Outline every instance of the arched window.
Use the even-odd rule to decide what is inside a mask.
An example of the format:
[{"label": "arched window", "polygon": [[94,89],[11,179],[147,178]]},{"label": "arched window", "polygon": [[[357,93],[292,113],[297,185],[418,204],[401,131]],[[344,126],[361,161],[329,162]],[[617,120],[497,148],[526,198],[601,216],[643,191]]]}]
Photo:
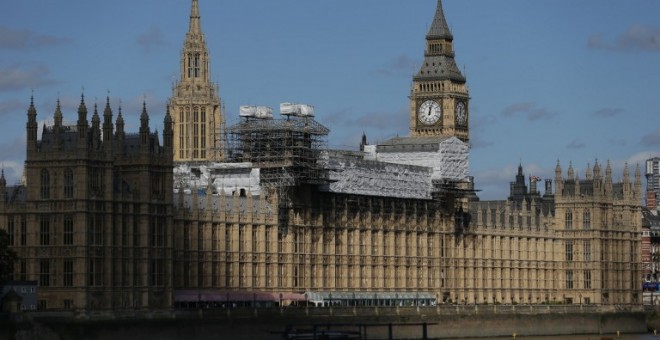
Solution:
[{"label": "arched window", "polygon": [[74,186],[73,171],[70,169],[66,169],[64,173],[64,198],[73,198],[73,190]]},{"label": "arched window", "polygon": [[590,210],[586,209],[583,214],[583,225],[584,229],[591,229],[591,217]]},{"label": "arched window", "polygon": [[568,231],[569,230],[573,228],[573,215],[571,210],[570,209],[566,211],[565,216],[565,227]]},{"label": "arched window", "polygon": [[50,197],[50,175],[47,169],[42,169],[41,174],[41,199],[49,199]]}]

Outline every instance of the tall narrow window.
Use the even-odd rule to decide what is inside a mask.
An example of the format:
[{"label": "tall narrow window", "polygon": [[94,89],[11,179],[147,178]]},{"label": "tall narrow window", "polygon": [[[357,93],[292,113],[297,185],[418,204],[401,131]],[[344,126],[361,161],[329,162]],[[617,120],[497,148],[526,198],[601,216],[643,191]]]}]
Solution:
[{"label": "tall narrow window", "polygon": [[573,241],[569,241],[566,241],[565,248],[565,253],[566,261],[573,261]]},{"label": "tall narrow window", "polygon": [[44,199],[49,199],[50,197],[50,175],[47,169],[42,169],[41,174],[41,198]]},{"label": "tall narrow window", "polygon": [[194,77],[197,78],[200,76],[200,54],[198,53],[197,52],[194,56]]},{"label": "tall narrow window", "polygon": [[161,259],[160,259],[151,260],[150,268],[151,270],[150,280],[152,286],[163,286],[164,284],[164,261]]},{"label": "tall narrow window", "polygon": [[566,273],[566,288],[569,289],[573,289],[573,271],[571,270],[567,270]]},{"label": "tall narrow window", "polygon": [[87,261],[89,261],[88,282],[89,286],[103,286],[103,279],[104,273],[103,266],[104,258],[91,258]]},{"label": "tall narrow window", "polygon": [[584,249],[584,261],[591,261],[591,241],[587,240],[585,240],[583,245]]},{"label": "tall narrow window", "polygon": [[587,270],[585,270],[584,273],[584,288],[586,289],[590,289],[592,288],[591,277],[591,271]]},{"label": "tall narrow window", "polygon": [[193,65],[192,54],[188,54],[187,63],[187,72],[188,78],[192,78],[192,69]]},{"label": "tall narrow window", "polygon": [[74,180],[73,171],[70,169],[66,169],[64,173],[64,198],[73,198],[74,194]]},{"label": "tall narrow window", "polygon": [[66,287],[72,287],[73,285],[73,260],[64,260],[63,265],[63,285]]},{"label": "tall narrow window", "polygon": [[8,223],[7,226],[7,231],[9,238],[9,245],[11,246],[15,245],[15,231],[14,216],[9,215],[7,218]]},{"label": "tall narrow window", "polygon": [[590,210],[586,209],[583,214],[583,223],[584,229],[591,229],[591,215]]},{"label": "tall narrow window", "polygon": [[573,215],[571,210],[567,210],[565,214],[565,227],[567,230],[571,230],[573,227]]},{"label": "tall narrow window", "polygon": [[27,244],[27,228],[26,217],[24,214],[22,217],[21,215],[20,226],[20,245],[24,246],[25,245]]},{"label": "tall narrow window", "polygon": [[64,245],[72,245],[73,243],[73,216],[69,214],[65,215],[64,214],[63,223],[63,228],[64,226],[63,235],[63,241]]},{"label": "tall narrow window", "polygon": [[49,216],[47,215],[42,215],[40,218],[40,245],[50,245],[50,223]]},{"label": "tall narrow window", "polygon": [[49,260],[40,260],[39,282],[40,287],[46,287],[50,286],[50,264]]}]

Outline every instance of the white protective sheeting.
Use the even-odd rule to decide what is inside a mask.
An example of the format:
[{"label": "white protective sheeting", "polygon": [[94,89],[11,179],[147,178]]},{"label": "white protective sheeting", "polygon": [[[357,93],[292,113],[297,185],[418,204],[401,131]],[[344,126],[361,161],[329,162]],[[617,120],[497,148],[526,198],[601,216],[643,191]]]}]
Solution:
[{"label": "white protective sheeting", "polygon": [[280,104],[280,113],[283,115],[291,115],[301,117],[314,117],[314,107],[310,105],[304,104],[297,104],[286,102]]},{"label": "white protective sheeting", "polygon": [[206,165],[191,166],[184,164],[179,165],[174,168],[174,177],[175,193],[182,189],[187,193],[192,189],[208,189],[210,183],[216,193],[220,194],[224,192],[224,194],[230,196],[236,191],[240,192],[242,190],[249,192],[253,195],[260,195],[260,168],[253,168],[251,163],[214,163]]},{"label": "white protective sheeting", "polygon": [[264,106],[249,106],[245,105],[239,107],[239,116],[244,117],[251,117],[261,119],[273,119],[272,108]]},{"label": "white protective sheeting", "polygon": [[431,199],[431,191],[432,187],[431,178],[432,170],[428,168],[379,162],[368,161],[352,158],[330,157],[325,165],[329,172],[330,184],[321,189],[329,192],[372,196],[423,199]]},{"label": "white protective sheeting", "polygon": [[443,179],[455,181],[461,181],[466,179],[469,175],[469,146],[457,138],[451,137],[435,142],[429,139],[425,139],[412,137],[397,140],[398,144],[394,146],[389,145],[386,147],[377,146],[374,148],[370,146],[365,148],[365,159],[373,159],[382,162],[412,165],[428,167],[433,169],[432,179]]}]

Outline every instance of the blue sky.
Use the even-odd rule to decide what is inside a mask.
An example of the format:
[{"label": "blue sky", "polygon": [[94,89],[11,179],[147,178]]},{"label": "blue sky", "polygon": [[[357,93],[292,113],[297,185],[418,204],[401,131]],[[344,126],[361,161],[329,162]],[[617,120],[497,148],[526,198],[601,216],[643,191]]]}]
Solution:
[{"label": "blue sky", "polygon": [[[618,179],[626,162],[643,165],[645,159],[660,153],[660,0],[444,0],[444,10],[455,39],[456,60],[467,76],[471,99],[471,172],[484,199],[504,198],[521,161],[527,174],[550,179],[558,159],[566,171],[570,161],[581,175],[588,163],[611,161]],[[423,58],[425,37],[435,10],[436,0],[199,0],[203,27],[211,54],[211,71],[226,105],[229,124],[236,121],[240,104],[266,105],[277,108],[280,102],[306,103],[316,106],[317,120],[331,129],[329,143],[332,148],[356,149],[363,130],[371,143],[409,133],[409,93],[412,75]],[[146,100],[152,127],[162,131],[162,119],[172,83],[179,75],[179,55],[188,25],[190,9],[189,0],[144,0],[82,1],[4,0],[0,17],[0,119],[0,159],[10,184],[20,179],[24,160],[26,111],[33,90],[40,122],[51,121],[58,97],[62,102],[65,121],[74,121],[83,87],[88,106],[103,105],[109,92],[115,115],[121,102],[127,131],[137,131],[142,100]]]}]

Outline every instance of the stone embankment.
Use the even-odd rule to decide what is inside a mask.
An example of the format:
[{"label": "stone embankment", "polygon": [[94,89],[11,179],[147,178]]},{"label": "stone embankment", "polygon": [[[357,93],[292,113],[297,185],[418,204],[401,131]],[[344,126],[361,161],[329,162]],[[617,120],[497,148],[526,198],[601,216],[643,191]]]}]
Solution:
[{"label": "stone embankment", "polygon": [[496,336],[525,336],[585,334],[636,334],[645,332],[660,322],[660,315],[639,307],[606,308],[595,306],[450,306],[444,305],[431,307],[314,308],[238,309],[207,309],[178,311],[133,311],[98,313],[40,313],[24,315],[21,321],[12,326],[13,334],[0,331],[0,339],[16,338],[20,329],[22,339],[38,339],[36,332],[42,335],[47,334],[49,339],[84,339],[95,340],[116,339],[129,340],[160,339],[164,340],[193,339],[199,340],[224,338],[239,339],[282,339],[284,335],[299,332],[319,336],[327,332],[336,332],[355,335],[362,339],[410,339],[469,338]]}]

